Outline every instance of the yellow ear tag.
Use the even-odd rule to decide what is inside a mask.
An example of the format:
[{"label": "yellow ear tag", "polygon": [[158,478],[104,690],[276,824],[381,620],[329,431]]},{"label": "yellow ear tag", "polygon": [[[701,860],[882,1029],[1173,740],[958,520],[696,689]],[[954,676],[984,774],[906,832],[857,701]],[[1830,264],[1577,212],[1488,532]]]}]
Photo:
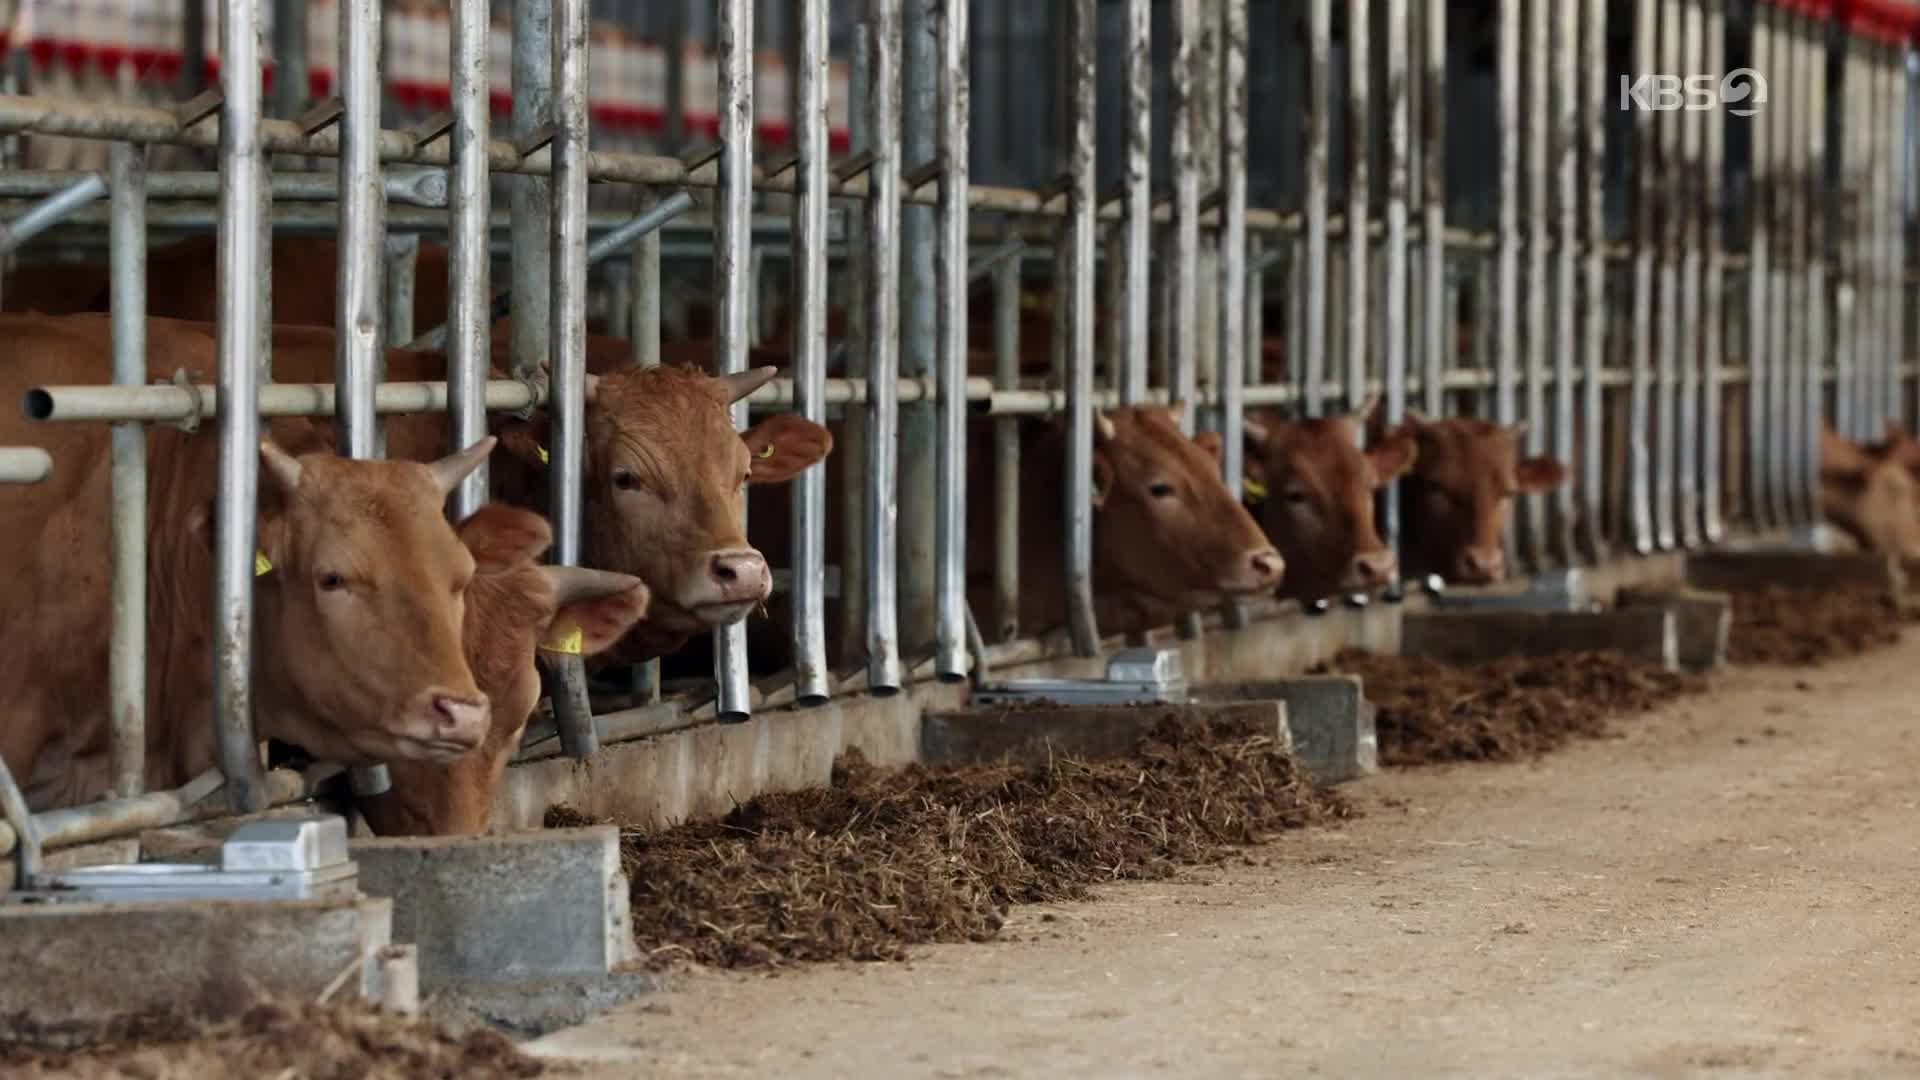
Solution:
[{"label": "yellow ear tag", "polygon": [[548,450],[543,446],[536,446],[537,451],[541,460],[545,464],[550,463],[550,455]]},{"label": "yellow ear tag", "polygon": [[758,457],[762,459],[770,459],[774,454],[775,448],[772,444],[768,444],[759,451]]},{"label": "yellow ear tag", "polygon": [[581,628],[576,626],[566,634],[545,643],[542,648],[550,652],[572,655],[580,655],[582,650],[583,634]]},{"label": "yellow ear tag", "polygon": [[273,565],[263,552],[257,551],[254,563],[254,572],[256,576],[262,576],[272,571]]},{"label": "yellow ear tag", "polygon": [[1267,496],[1267,490],[1262,482],[1251,477],[1244,477],[1243,482],[1243,489],[1249,502],[1262,502]]}]

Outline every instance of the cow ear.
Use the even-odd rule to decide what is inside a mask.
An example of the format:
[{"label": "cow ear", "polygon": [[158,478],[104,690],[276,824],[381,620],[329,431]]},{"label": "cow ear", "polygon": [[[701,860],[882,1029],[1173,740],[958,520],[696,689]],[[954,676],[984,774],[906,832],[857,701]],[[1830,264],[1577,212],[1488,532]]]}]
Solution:
[{"label": "cow ear", "polygon": [[1542,456],[1523,460],[1517,465],[1516,476],[1518,489],[1522,492],[1538,492],[1555,488],[1566,481],[1568,474],[1566,466],[1557,459]]},{"label": "cow ear", "polygon": [[640,579],[624,574],[565,566],[545,566],[540,569],[553,587],[558,607],[546,639],[549,644],[565,642],[567,651],[573,651],[573,634],[578,633],[578,651],[583,657],[599,654],[620,641],[646,615],[651,595]]},{"label": "cow ear", "polygon": [[763,420],[741,435],[750,453],[750,481],[754,483],[781,483],[822,460],[831,452],[833,442],[831,434],[826,428],[795,414],[780,414]]},{"label": "cow ear", "polygon": [[1418,458],[1418,445],[1414,433],[1402,426],[1389,434],[1365,453],[1374,472],[1375,487],[1384,486],[1410,469]]},{"label": "cow ear", "polygon": [[1112,487],[1114,476],[1114,470],[1110,459],[1103,449],[1096,447],[1093,452],[1092,463],[1091,503],[1094,508],[1103,507]]},{"label": "cow ear", "polygon": [[547,445],[550,435],[550,418],[544,414],[537,415],[522,421],[513,421],[503,424],[498,434],[498,448],[530,468],[541,471],[547,468],[550,455]]},{"label": "cow ear", "polygon": [[1906,427],[1899,419],[1889,418],[1885,421],[1884,440],[1890,444],[1897,444],[1910,438],[1910,433]]},{"label": "cow ear", "polygon": [[488,503],[459,523],[456,530],[461,541],[470,551],[480,572],[498,572],[533,562],[552,544],[552,531],[547,521],[536,513],[496,503]]},{"label": "cow ear", "polygon": [[1820,474],[1823,482],[1846,488],[1858,487],[1863,481],[1872,459],[1856,443],[1833,431],[1831,427],[1823,427],[1821,443]]},{"label": "cow ear", "polygon": [[1217,462],[1221,459],[1223,451],[1223,442],[1220,433],[1213,431],[1203,431],[1193,436],[1193,442]]}]

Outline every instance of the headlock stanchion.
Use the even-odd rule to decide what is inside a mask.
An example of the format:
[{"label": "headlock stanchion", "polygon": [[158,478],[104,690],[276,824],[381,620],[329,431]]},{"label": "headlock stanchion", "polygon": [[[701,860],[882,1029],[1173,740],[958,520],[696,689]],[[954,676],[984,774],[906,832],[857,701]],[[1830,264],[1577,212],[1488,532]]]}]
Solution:
[{"label": "headlock stanchion", "polygon": [[[756,71],[755,0],[709,0],[712,48],[682,52],[688,12],[672,4],[658,140],[626,130],[586,0],[514,0],[509,37],[480,0],[450,3],[444,110],[383,128],[383,0],[341,0],[336,56],[282,27],[275,109],[262,115],[262,0],[217,0],[218,86],[203,94],[189,4],[185,103],[82,101],[0,94],[0,135],[111,142],[103,163],[0,172],[0,256],[109,233],[113,383],[38,387],[24,405],[40,421],[111,423],[110,802],[35,813],[0,773],[0,852],[21,859],[114,831],[307,797],[308,781],[261,765],[251,688],[259,441],[267,417],[334,417],[341,455],[379,457],[384,416],[445,411],[447,451],[474,446],[496,412],[544,419],[554,562],[591,566],[597,554],[588,321],[609,309],[632,364],[657,365],[680,324],[673,296],[690,252],[712,270],[711,373],[744,372],[754,345],[788,353],[790,370],[729,408],[741,430],[753,411],[789,407],[835,436],[837,507],[823,466],[793,480],[790,525],[789,604],[770,606],[786,672],[752,671],[746,621],[714,629],[712,681],[681,698],[650,669],[633,684],[640,703],[695,721],[747,722],[773,705],[824,706],[853,691],[884,697],[1014,660],[1098,655],[1109,646],[1101,500],[1116,484],[1116,407],[1171,406],[1180,431],[1217,433],[1225,486],[1252,501],[1266,410],[1319,419],[1380,399],[1368,443],[1423,415],[1525,423],[1518,456],[1557,458],[1572,478],[1550,493],[1515,492],[1507,566],[1515,576],[1771,534],[1820,521],[1822,428],[1865,442],[1914,417],[1906,254],[1913,129],[1908,73],[1920,6],[1888,0],[1497,0],[1484,27],[1441,2],[1305,0],[1273,12],[1247,0],[1120,0],[1109,36],[1096,0],[1063,0],[1033,64],[1014,63],[1003,8],[961,0],[795,0],[789,95]],[[146,528],[148,425],[218,423],[212,633],[216,772],[149,794]],[[170,382],[148,368],[148,233],[210,228],[218,251],[217,370]],[[336,361],[330,385],[272,381],[271,236],[334,231]],[[596,722],[579,658],[551,656],[545,684],[563,751],[578,758],[632,732]],[[1054,565],[1023,563],[1020,485],[1041,485],[1061,510]],[[1055,156],[1040,170],[996,162],[984,134],[1011,114]],[[1411,564],[1423,512],[1406,488],[1384,492],[1381,538]],[[1023,639],[1021,589],[1058,580],[1057,640]],[[387,346],[446,350],[445,381],[387,381]],[[1263,599],[1172,620],[1183,639],[1281,611]],[[37,483],[60,464],[32,447],[0,448],[0,482]],[[464,519],[493,491],[484,466],[453,489],[448,513]],[[209,152],[217,172],[150,159],[154,145]],[[593,266],[626,258],[610,308],[598,304]],[[1054,425],[1043,471],[1020,436],[1034,422]],[[1100,94],[1119,95],[1117,138],[1099,140]],[[501,314],[512,325],[498,373],[491,335]],[[1022,290],[1052,265],[1051,301]],[[355,772],[361,794],[384,788],[378,768]],[[1681,77],[1715,83],[1706,108]],[[845,293],[846,341],[836,340],[835,299]],[[1268,475],[1265,499],[1299,496]],[[1624,81],[1608,42],[1628,43]]]}]

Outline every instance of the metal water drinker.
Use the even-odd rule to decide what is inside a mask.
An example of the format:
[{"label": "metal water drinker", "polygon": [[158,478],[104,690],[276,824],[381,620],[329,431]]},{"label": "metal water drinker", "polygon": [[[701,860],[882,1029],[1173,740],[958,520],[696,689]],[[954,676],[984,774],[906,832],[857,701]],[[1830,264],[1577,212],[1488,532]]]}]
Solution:
[{"label": "metal water drinker", "polygon": [[140,863],[79,868],[40,874],[32,889],[14,894],[10,898],[21,902],[130,902],[348,899],[357,895],[357,865],[348,857],[346,821],[336,815],[254,821],[237,828],[223,844],[219,866],[196,863]]},{"label": "metal water drinker", "polygon": [[1029,704],[1042,701],[1065,705],[1175,704],[1188,701],[1188,689],[1177,650],[1140,647],[1121,650],[1110,657],[1104,679],[1019,679],[983,685],[969,699],[974,706],[988,705]]}]

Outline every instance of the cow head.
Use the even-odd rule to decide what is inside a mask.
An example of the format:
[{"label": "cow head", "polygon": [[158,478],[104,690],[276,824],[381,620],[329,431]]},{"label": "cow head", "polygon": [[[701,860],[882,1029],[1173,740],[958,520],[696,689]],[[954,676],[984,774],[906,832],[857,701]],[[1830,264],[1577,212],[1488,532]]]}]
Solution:
[{"label": "cow head", "polygon": [[1905,559],[1920,558],[1920,485],[1899,452],[1899,440],[1891,434],[1887,444],[1866,449],[1827,428],[1822,428],[1820,494],[1822,514],[1854,539],[1865,550],[1893,554]]},{"label": "cow head", "polygon": [[1256,507],[1267,535],[1279,549],[1287,568],[1282,594],[1304,600],[1370,589],[1390,583],[1397,573],[1396,556],[1381,540],[1375,525],[1375,491],[1412,467],[1417,451],[1412,432],[1397,429],[1365,452],[1359,444],[1376,403],[1370,402],[1352,415],[1298,420],[1251,416],[1246,422],[1248,499]]},{"label": "cow head", "polygon": [[[689,367],[663,365],[649,368],[625,368],[589,379],[584,484],[584,555],[590,564],[639,576],[652,592],[647,624],[665,631],[691,633],[740,621],[770,596],[772,580],[765,558],[745,540],[742,503],[745,484],[784,482],[830,453],[832,437],[824,427],[794,415],[771,416],[743,433],[734,430],[727,408],[774,377],[771,366],[719,378]],[[503,435],[505,447],[525,464],[544,469],[547,420],[539,417]]]},{"label": "cow head", "polygon": [[495,792],[541,694],[537,658],[541,653],[572,652],[592,656],[615,644],[647,611],[648,591],[636,577],[602,571],[536,563],[551,542],[551,528],[539,514],[491,503],[458,524],[458,535],[473,557],[477,570],[468,588],[463,637],[466,659],[493,707],[490,728],[478,751],[451,763],[392,762],[393,787],[383,794],[355,801],[369,825],[378,835],[450,835],[483,832],[488,825]]},{"label": "cow head", "polygon": [[1284,563],[1258,526],[1221,479],[1219,435],[1211,432],[1190,438],[1179,430],[1176,411],[1157,407],[1128,407],[1095,414],[1093,501],[1096,509],[1095,554],[1101,592],[1141,598],[1149,609],[1171,615],[1215,606],[1232,597],[1268,592],[1280,584]]},{"label": "cow head", "polygon": [[301,746],[313,755],[353,766],[393,760],[449,761],[475,748],[487,731],[490,709],[462,653],[462,617],[475,561],[443,516],[444,500],[455,485],[484,460],[495,444],[491,437],[436,463],[344,459],[323,452],[293,456],[263,439],[258,544],[266,563],[256,581],[256,706],[263,732]]},{"label": "cow head", "polygon": [[1414,435],[1417,454],[1407,481],[1403,507],[1411,571],[1437,574],[1461,584],[1492,584],[1505,578],[1502,536],[1516,494],[1549,490],[1567,481],[1568,468],[1550,456],[1521,459],[1519,446],[1525,423],[1506,428],[1485,420],[1459,417],[1429,421],[1411,411],[1400,430]]}]

